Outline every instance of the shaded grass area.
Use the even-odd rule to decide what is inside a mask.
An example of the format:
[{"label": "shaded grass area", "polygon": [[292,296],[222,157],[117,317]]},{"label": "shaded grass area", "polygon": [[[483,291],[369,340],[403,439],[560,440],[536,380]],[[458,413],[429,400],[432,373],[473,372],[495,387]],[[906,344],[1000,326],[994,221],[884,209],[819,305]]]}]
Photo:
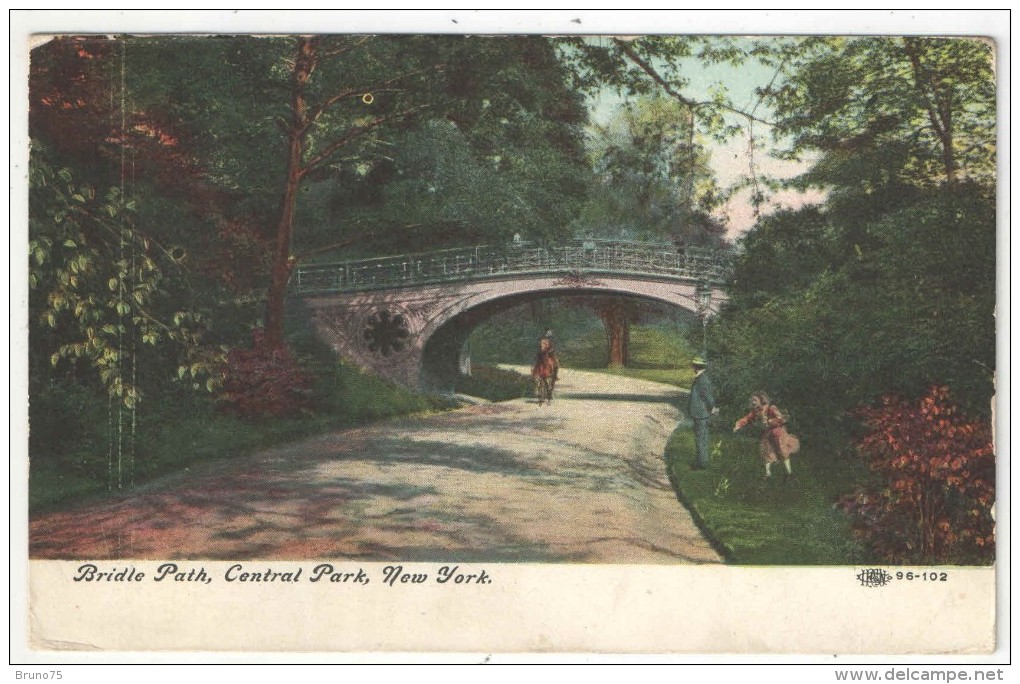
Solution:
[{"label": "shaded grass area", "polygon": [[870,562],[853,538],[848,519],[833,505],[838,496],[852,490],[863,473],[855,471],[853,465],[831,461],[806,449],[792,458],[794,477],[786,484],[780,475],[781,467],[773,466],[773,478],[763,481],[764,470],[758,455],[757,439],[720,435],[717,430],[712,436],[713,456],[711,465],[706,470],[693,470],[694,440],[690,427],[682,425],[673,434],[667,446],[666,459],[670,479],[680,499],[692,511],[698,524],[729,562],[746,565],[840,565]]},{"label": "shaded grass area", "polygon": [[564,308],[555,310],[557,318],[548,325],[541,325],[521,315],[506,319],[493,319],[479,326],[471,337],[472,353],[476,361],[472,369],[472,377],[461,377],[456,386],[458,392],[497,401],[533,396],[533,386],[527,376],[494,367],[485,362],[531,365],[539,336],[554,323],[557,352],[562,368],[594,371],[616,376],[645,380],[686,388],[693,382],[693,372],[688,363],[695,356],[681,327],[671,322],[664,322],[631,326],[629,344],[630,357],[628,367],[607,367],[606,333],[603,326],[591,313]]},{"label": "shaded grass area", "polygon": [[141,404],[131,450],[131,433],[124,429],[118,448],[109,446],[107,408],[83,404],[82,393],[73,389],[65,393],[66,411],[93,412],[91,431],[76,443],[64,443],[57,453],[33,451],[30,456],[29,507],[34,514],[77,499],[92,497],[146,483],[158,477],[183,470],[198,462],[242,456],[252,451],[321,433],[396,416],[440,411],[453,407],[453,403],[440,397],[416,393],[383,381],[333,357],[332,352],[308,335],[297,335],[290,340],[304,367],[314,376],[313,409],[294,417],[250,421],[220,412],[210,398],[183,391],[172,391]]},{"label": "shaded grass area", "polygon": [[640,325],[630,326],[629,358],[627,367],[607,367],[605,333],[586,335],[567,345],[561,356],[561,363],[566,366],[589,370],[625,377],[652,381],[687,388],[693,381],[693,372],[689,365],[695,354],[679,329],[667,324],[644,326]]},{"label": "shaded grass area", "polygon": [[[688,377],[693,377],[689,370],[689,363],[695,354],[679,329],[667,323],[656,325],[634,325],[630,326],[628,371],[668,371]],[[605,334],[603,330],[597,330],[559,344],[563,364],[585,369],[605,369],[608,362]]]},{"label": "shaded grass area", "polygon": [[688,326],[668,317],[630,325],[628,366],[624,368],[608,368],[607,337],[605,327],[594,311],[585,307],[553,302],[538,302],[494,317],[478,326],[472,334],[469,343],[474,361],[484,364],[515,364],[530,365],[533,361],[539,339],[545,331],[552,328],[561,367],[598,371],[620,376],[648,380],[687,388],[694,379],[689,362],[697,353],[689,340]]},{"label": "shaded grass area", "polygon": [[457,392],[468,395],[482,398],[495,402],[530,397],[533,393],[533,383],[529,376],[510,370],[482,364],[472,364],[472,376],[459,376],[455,387]]},{"label": "shaded grass area", "polygon": [[[679,329],[668,324],[631,327],[630,333],[628,366],[623,368],[608,368],[605,330],[597,321],[594,327],[574,326],[556,334],[557,353],[562,367],[597,371],[619,376],[648,380],[687,388],[693,381],[693,373],[688,364],[695,355]],[[488,363],[510,363],[528,365],[532,363],[542,329],[533,325],[508,329],[504,324],[487,324],[472,336],[473,357],[484,365]]]}]

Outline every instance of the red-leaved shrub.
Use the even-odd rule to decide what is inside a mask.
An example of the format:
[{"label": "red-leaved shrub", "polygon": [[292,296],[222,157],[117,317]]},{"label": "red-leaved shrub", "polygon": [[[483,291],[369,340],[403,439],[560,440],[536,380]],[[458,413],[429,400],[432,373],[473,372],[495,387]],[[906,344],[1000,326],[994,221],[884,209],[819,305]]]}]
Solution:
[{"label": "red-leaved shrub", "polygon": [[299,413],[310,406],[310,394],[311,378],[301,370],[287,348],[272,349],[266,342],[264,330],[256,329],[253,333],[253,349],[234,349],[230,351],[222,368],[222,384],[218,396],[219,406],[226,412],[253,419],[274,416],[291,416]]},{"label": "red-leaved shrub", "polygon": [[863,488],[841,500],[841,507],[850,515],[856,536],[879,558],[896,563],[987,563],[994,560],[994,537],[995,463],[990,427],[984,423],[969,421],[950,400],[947,387],[933,387],[917,402],[890,395],[882,398],[878,406],[858,409],[857,415],[869,431],[856,445],[879,482],[876,486]]}]

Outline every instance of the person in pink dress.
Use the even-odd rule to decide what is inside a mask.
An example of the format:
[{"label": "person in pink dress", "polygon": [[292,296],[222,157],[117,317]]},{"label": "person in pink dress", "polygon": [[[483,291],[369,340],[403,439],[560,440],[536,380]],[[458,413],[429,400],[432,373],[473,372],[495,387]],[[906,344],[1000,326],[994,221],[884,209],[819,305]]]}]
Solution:
[{"label": "person in pink dress", "polygon": [[753,424],[762,429],[759,445],[760,455],[764,464],[766,479],[770,478],[772,464],[782,462],[784,479],[788,481],[792,474],[790,457],[799,450],[799,439],[786,431],[786,418],[770,400],[765,392],[756,392],[750,398],[751,411],[736,422],[733,429],[734,433],[743,428]]}]

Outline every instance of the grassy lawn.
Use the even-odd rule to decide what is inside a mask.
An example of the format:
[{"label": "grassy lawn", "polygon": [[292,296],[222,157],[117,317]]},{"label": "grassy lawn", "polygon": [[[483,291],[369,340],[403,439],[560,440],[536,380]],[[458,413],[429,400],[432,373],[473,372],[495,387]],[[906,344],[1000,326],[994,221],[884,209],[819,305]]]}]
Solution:
[{"label": "grassy lawn", "polygon": [[849,466],[831,463],[806,449],[793,457],[794,478],[785,485],[778,466],[773,466],[773,477],[765,483],[756,439],[719,434],[717,425],[712,437],[713,461],[707,470],[692,470],[694,442],[690,426],[681,425],[673,434],[667,447],[666,458],[670,478],[680,498],[691,510],[702,529],[732,563],[750,565],[839,565],[866,562],[851,535],[848,520],[833,506],[837,496],[852,490],[856,476]]},{"label": "grassy lawn", "polygon": [[559,352],[561,364],[565,367],[596,371],[612,375],[652,381],[687,388],[693,381],[693,372],[689,365],[690,360],[694,355],[685,341],[675,330],[665,326],[634,326],[630,328],[628,367],[607,368],[607,358],[605,336],[601,330],[569,341],[562,346]]}]

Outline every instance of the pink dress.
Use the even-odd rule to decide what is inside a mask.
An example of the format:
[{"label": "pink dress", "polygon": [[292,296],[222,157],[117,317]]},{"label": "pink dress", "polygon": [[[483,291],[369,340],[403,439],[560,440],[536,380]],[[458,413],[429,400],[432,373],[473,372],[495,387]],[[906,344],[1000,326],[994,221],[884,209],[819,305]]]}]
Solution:
[{"label": "pink dress", "polygon": [[736,422],[737,429],[748,426],[753,422],[758,423],[763,429],[759,444],[760,455],[764,463],[774,463],[780,460],[787,460],[791,455],[799,450],[800,445],[797,437],[787,432],[785,427],[786,419],[775,406],[769,404],[760,408],[753,410]]}]

